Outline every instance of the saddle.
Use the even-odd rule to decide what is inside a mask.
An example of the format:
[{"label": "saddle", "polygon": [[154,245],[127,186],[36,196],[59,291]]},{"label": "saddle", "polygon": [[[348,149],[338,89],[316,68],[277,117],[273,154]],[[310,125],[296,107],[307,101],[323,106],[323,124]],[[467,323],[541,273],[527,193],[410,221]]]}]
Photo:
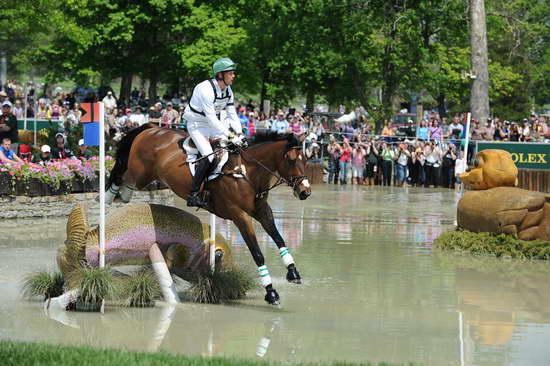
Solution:
[{"label": "saddle", "polygon": [[[210,173],[210,174],[206,179],[207,182],[217,178],[222,175],[231,175],[236,178],[245,178],[246,173],[244,165],[240,162],[233,169],[229,168],[225,169],[225,165],[228,163],[230,154],[227,150],[223,150],[221,157],[218,155],[216,159],[217,163],[214,169]],[[202,157],[199,151],[196,147],[190,136],[189,136],[182,140],[181,145],[182,149],[187,153],[187,161],[192,176],[195,176],[195,169],[196,161]],[[214,150],[219,149],[219,140],[210,140],[212,146]]]}]

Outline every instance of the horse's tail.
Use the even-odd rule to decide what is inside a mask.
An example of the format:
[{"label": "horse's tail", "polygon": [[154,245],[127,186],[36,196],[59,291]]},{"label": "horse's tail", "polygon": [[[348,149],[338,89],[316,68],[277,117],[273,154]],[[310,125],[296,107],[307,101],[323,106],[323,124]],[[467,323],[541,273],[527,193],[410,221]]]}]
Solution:
[{"label": "horse's tail", "polygon": [[128,167],[128,161],[131,147],[133,142],[138,135],[145,130],[156,126],[148,123],[133,129],[127,132],[122,138],[118,145],[116,153],[116,157],[115,164],[109,175],[106,187],[106,191],[114,184],[118,186],[122,186],[122,176],[126,171]]}]

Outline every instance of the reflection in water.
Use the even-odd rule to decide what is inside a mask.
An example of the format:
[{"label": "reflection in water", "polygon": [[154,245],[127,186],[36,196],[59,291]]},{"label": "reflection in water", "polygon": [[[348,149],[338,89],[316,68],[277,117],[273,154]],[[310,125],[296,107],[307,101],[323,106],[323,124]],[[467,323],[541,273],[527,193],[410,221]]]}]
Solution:
[{"label": "reflection in water", "polygon": [[[453,227],[457,197],[451,190],[319,186],[313,188],[313,196],[306,201],[294,200],[289,190],[282,187],[270,196],[277,225],[293,254],[305,283],[301,286],[288,284],[275,246],[259,225],[255,226],[259,242],[283,302],[281,308],[272,308],[264,304],[262,290],[252,291],[246,299],[231,305],[178,304],[174,307],[160,305],[151,309],[107,308],[105,314],[67,313],[46,317],[39,302],[23,301],[16,283],[24,274],[54,265],[57,245],[65,239],[64,219],[47,220],[44,226],[34,221],[0,222],[0,231],[9,233],[0,239],[0,293],[4,294],[0,307],[0,338],[6,338],[142,350],[164,350],[176,353],[199,355],[220,355],[291,362],[302,361],[384,361],[399,363],[412,361],[424,365],[459,365],[462,357],[465,365],[550,365],[547,349],[550,342],[550,271],[546,263],[491,260],[431,251],[431,241],[440,233]],[[219,232],[231,242],[237,263],[252,266],[252,259],[240,235],[230,222],[221,222]],[[24,228],[35,234],[29,241]],[[199,211],[205,221],[208,215]]]}]

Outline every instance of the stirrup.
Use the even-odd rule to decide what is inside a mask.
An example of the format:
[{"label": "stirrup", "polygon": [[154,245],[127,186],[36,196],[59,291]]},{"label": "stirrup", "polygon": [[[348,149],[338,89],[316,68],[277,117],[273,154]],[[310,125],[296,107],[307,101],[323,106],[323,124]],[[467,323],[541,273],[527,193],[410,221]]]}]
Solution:
[{"label": "stirrup", "polygon": [[192,192],[188,195],[187,200],[187,206],[190,207],[195,207],[204,208],[208,206],[208,195],[207,191],[202,191],[204,192]]}]

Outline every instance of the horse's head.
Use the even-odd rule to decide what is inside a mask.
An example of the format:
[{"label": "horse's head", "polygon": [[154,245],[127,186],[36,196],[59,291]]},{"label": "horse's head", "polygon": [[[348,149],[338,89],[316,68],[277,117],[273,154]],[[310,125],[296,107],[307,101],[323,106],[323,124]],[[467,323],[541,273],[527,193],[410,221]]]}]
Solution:
[{"label": "horse's head", "polygon": [[284,157],[278,166],[278,170],[281,175],[288,183],[292,187],[294,195],[301,200],[307,199],[311,194],[311,187],[308,178],[305,174],[306,158],[304,155],[301,147],[293,147],[284,153]]}]

